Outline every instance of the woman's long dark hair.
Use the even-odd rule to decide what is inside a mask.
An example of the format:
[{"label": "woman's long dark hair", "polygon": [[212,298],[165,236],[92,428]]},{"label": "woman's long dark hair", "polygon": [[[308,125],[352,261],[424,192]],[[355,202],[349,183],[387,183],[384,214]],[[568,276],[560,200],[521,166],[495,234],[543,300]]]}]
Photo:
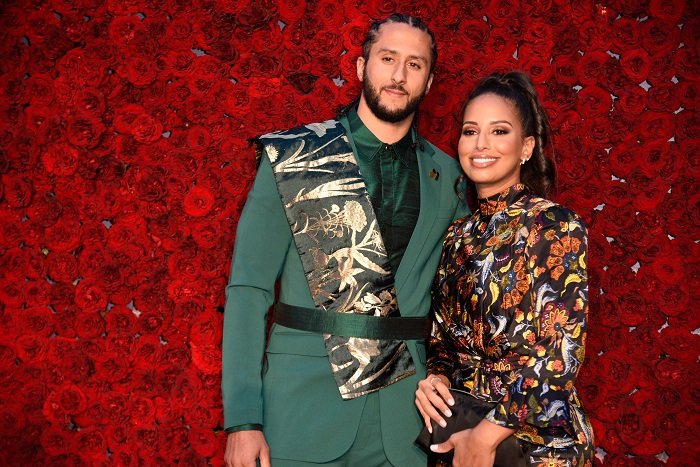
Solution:
[{"label": "woman's long dark hair", "polygon": [[502,97],[515,105],[523,130],[523,137],[534,136],[535,143],[531,157],[521,167],[521,181],[539,196],[545,197],[553,191],[556,181],[556,174],[551,145],[551,128],[546,114],[538,98],[534,87],[528,76],[521,72],[514,71],[506,73],[494,73],[483,79],[469,95],[462,108],[462,117],[469,102],[479,96],[486,94],[492,94]]}]

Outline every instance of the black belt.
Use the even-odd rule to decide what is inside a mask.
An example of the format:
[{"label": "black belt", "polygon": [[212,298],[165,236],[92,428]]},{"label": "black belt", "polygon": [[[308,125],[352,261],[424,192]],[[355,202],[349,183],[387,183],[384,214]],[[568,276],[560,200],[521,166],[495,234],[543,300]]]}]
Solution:
[{"label": "black belt", "polygon": [[425,339],[428,333],[428,321],[426,317],[378,317],[369,315],[350,313],[343,313],[312,308],[297,307],[278,302],[274,309],[274,319],[277,324],[290,328],[317,333],[348,337],[375,339],[394,339],[398,340]]}]

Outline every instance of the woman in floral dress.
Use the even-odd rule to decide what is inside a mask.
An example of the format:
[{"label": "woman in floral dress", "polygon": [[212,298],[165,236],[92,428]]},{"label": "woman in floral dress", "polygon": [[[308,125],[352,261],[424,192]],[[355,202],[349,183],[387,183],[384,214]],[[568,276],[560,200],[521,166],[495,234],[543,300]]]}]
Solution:
[{"label": "woman in floral dress", "polygon": [[440,454],[454,449],[454,466],[493,466],[496,446],[513,434],[527,451],[530,466],[591,466],[593,462],[593,433],[573,383],[584,359],[587,317],[587,233],[582,221],[575,213],[545,198],[554,183],[554,166],[548,156],[549,125],[530,80],[520,72],[487,76],[470,95],[464,107],[462,132],[458,149],[461,166],[475,187],[479,200],[475,213],[452,224],[446,233],[441,261],[433,286],[432,331],[428,343],[428,376],[419,383],[415,402],[429,428],[431,419],[442,425],[451,414],[449,407],[453,401],[448,388],[460,389],[496,405],[476,427],[455,433],[447,442],[430,447]]}]

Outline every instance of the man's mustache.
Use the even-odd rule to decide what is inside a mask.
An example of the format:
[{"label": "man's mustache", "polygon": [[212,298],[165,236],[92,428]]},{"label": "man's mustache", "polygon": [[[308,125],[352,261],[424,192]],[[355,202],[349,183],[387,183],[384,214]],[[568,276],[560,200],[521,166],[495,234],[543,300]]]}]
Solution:
[{"label": "man's mustache", "polygon": [[401,85],[388,85],[390,86],[385,86],[381,89],[388,90],[396,90],[401,92],[405,94],[409,94],[408,93]]}]

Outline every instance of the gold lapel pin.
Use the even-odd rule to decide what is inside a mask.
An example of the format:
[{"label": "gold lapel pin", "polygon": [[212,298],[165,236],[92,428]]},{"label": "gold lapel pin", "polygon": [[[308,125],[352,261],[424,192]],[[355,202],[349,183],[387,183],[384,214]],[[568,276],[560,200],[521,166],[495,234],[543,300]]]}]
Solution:
[{"label": "gold lapel pin", "polygon": [[434,169],[432,169],[429,173],[430,178],[431,178],[437,181],[439,177],[439,172],[438,172]]}]

